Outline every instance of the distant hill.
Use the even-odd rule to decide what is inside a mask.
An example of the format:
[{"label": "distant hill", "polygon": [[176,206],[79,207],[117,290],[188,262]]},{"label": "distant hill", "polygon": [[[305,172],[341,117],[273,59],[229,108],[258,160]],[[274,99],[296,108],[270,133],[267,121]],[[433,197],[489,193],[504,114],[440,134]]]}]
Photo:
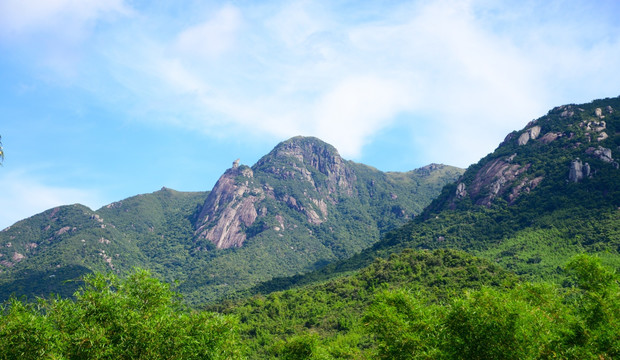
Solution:
[{"label": "distant hill", "polygon": [[404,224],[420,213],[441,190],[443,186],[459,177],[464,170],[449,166],[433,164],[405,173],[385,173],[365,165],[342,159],[334,147],[312,137],[296,137],[281,143],[251,167],[236,162],[222,176],[210,192],[185,193],[165,188],[151,194],[140,195],[113,203],[95,211],[79,204],[58,207],[19,222],[0,232],[0,298],[16,295],[46,295],[53,292],[69,296],[78,285],[75,278],[92,271],[113,271],[122,273],[134,267],[148,268],[165,281],[178,281],[178,288],[192,303],[209,301],[269,279],[312,271],[332,261],[347,258],[377,242],[383,234]]}]

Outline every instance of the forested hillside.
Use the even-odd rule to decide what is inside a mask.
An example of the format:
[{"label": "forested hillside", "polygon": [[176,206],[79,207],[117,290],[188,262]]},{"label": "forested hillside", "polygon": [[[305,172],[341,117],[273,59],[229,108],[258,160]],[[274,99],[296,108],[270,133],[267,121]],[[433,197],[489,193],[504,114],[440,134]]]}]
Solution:
[{"label": "forested hillside", "polygon": [[620,110],[620,98],[612,98],[579,105],[565,105],[550,110],[548,114],[531,122],[523,130],[510,133],[496,150],[468,168],[458,181],[445,187],[442,192],[421,215],[402,227],[386,234],[381,241],[349,259],[331,264],[322,270],[298,277],[275,279],[254,289],[255,292],[273,291],[328,278],[367,266],[377,257],[386,257],[405,248],[429,249],[450,248],[464,250],[490,260],[529,279],[559,280],[558,269],[574,255],[585,252],[599,255],[604,263],[620,269],[620,170],[618,164],[620,153]]},{"label": "forested hillside", "polygon": [[236,161],[221,177],[211,192],[188,193],[165,188],[151,194],[143,194],[110,204],[96,211],[78,204],[58,207],[19,222],[0,232],[0,299],[6,299],[10,294],[44,296],[52,292],[69,297],[77,287],[79,277],[92,271],[125,274],[135,266],[148,269],[165,282],[177,282],[187,301],[195,304],[210,301],[275,277],[289,276],[317,269],[332,261],[347,258],[375,243],[386,232],[404,224],[422,211],[447,183],[454,181],[464,171],[455,167],[433,164],[405,173],[385,173],[365,165],[342,159],[334,147],[312,137],[295,137],[279,144],[251,168]]},{"label": "forested hillside", "polygon": [[494,264],[459,251],[438,250],[432,251],[405,251],[386,260],[380,260],[354,275],[302,288],[215,305],[200,311],[185,309],[166,285],[139,270],[123,281],[111,275],[88,276],[85,286],[70,299],[41,300],[37,305],[12,300],[3,307],[0,319],[0,351],[6,359],[78,358],[161,359],[429,359],[613,359],[620,355],[620,292],[618,275],[601,265],[599,259],[585,255],[577,256],[562,268],[564,285],[525,282]]}]

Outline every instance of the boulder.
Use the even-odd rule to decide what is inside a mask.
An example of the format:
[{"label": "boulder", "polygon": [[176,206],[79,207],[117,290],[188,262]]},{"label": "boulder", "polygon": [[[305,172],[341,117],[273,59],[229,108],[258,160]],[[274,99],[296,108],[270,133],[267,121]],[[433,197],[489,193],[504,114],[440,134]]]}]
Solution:
[{"label": "boulder", "polygon": [[603,161],[608,163],[612,163],[614,160],[612,156],[612,152],[611,149],[600,146],[596,147],[598,148],[590,147],[586,150],[586,154],[591,155]]},{"label": "boulder", "polygon": [[541,131],[541,127],[537,125],[530,128],[523,133],[518,139],[518,145],[525,145],[531,139],[536,139],[539,135]]},{"label": "boulder", "polygon": [[536,139],[539,135],[541,131],[541,127],[539,126],[535,126],[529,129],[530,138],[532,139]]},{"label": "boulder", "polygon": [[595,111],[595,116],[597,116],[599,118],[603,118],[604,116],[602,114],[602,109],[600,108],[596,108]]},{"label": "boulder", "polygon": [[583,166],[581,160],[577,158],[571,162],[569,173],[569,181],[574,182],[579,182],[583,177]]},{"label": "boulder", "polygon": [[548,144],[552,142],[558,138],[561,134],[561,133],[560,133],[551,132],[547,133],[539,140],[545,144]]},{"label": "boulder", "polygon": [[459,199],[464,198],[466,195],[467,197],[466,185],[463,183],[459,183],[457,186],[456,193],[456,197]]},{"label": "boulder", "polygon": [[529,132],[524,132],[518,139],[518,144],[519,146],[526,145],[530,138],[530,136]]}]

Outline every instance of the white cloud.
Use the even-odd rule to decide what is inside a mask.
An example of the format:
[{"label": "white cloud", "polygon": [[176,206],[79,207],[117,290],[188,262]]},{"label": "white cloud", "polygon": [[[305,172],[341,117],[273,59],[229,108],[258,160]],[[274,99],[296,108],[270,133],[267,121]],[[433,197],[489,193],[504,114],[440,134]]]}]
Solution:
[{"label": "white cloud", "polygon": [[103,205],[104,203],[97,192],[89,190],[54,186],[48,185],[33,177],[28,172],[22,171],[15,171],[4,173],[4,170],[0,175],[0,182],[2,185],[2,190],[0,193],[0,230],[20,220],[54,207],[62,205],[78,203],[95,208]]},{"label": "white cloud", "polygon": [[24,57],[28,59],[25,64],[36,67],[43,65],[47,69],[52,69],[56,75],[61,75],[56,80],[64,84],[68,78],[77,77],[79,72],[77,68],[85,52],[84,46],[103,19],[111,19],[119,15],[125,16],[132,14],[132,10],[124,4],[124,0],[47,0],[43,1],[31,0],[1,0],[0,5],[0,45],[9,46],[9,51],[19,53]]},{"label": "white cloud", "polygon": [[326,18],[326,13],[321,10],[318,4],[307,1],[297,1],[288,3],[273,16],[266,21],[267,27],[273,31],[277,39],[283,42],[289,48],[294,48],[304,44],[311,36],[327,29]]},{"label": "white cloud", "polygon": [[[502,9],[488,8],[485,2],[447,0],[416,3],[382,11],[374,20],[347,22],[324,3],[294,2],[258,18],[244,15],[245,9],[226,6],[217,11],[208,21],[180,32],[172,46],[181,51],[155,54],[153,62],[158,62],[159,71],[153,75],[161,81],[163,95],[166,91],[195,97],[193,113],[204,114],[197,118],[186,109],[177,110],[190,116],[183,121],[175,120],[206,132],[255,131],[281,137],[303,134],[315,135],[335,144],[345,155],[358,157],[375,133],[392,125],[396,116],[407,114],[414,134],[418,129],[427,133],[415,135],[412,141],[420,141],[421,151],[434,160],[465,166],[493,149],[508,131],[521,127],[534,117],[540,116],[550,107],[568,101],[554,91],[564,83],[577,92],[589,80],[580,75],[567,77],[565,72],[584,72],[593,76],[617,61],[618,45],[612,41],[606,46],[595,41],[587,47],[562,35],[566,23],[550,25],[554,19],[524,21],[533,16],[530,10],[512,16],[502,16]],[[504,30],[502,21],[520,22],[521,27]],[[543,37],[533,36],[538,30],[551,32]],[[551,40],[563,39],[557,47]]]},{"label": "white cloud", "polygon": [[412,92],[407,85],[397,81],[373,76],[358,76],[345,79],[322,96],[314,108],[315,112],[309,119],[309,132],[335,145],[345,157],[359,157],[363,146],[367,140],[380,130],[390,125],[396,115],[407,110],[412,110],[415,102]]},{"label": "white cloud", "polygon": [[204,59],[208,59],[220,56],[233,48],[235,44],[236,35],[242,23],[241,15],[238,9],[232,6],[225,6],[215,13],[208,21],[186,29],[178,35],[175,48],[181,52],[186,56],[197,56]]},{"label": "white cloud", "polygon": [[[612,71],[620,65],[620,42],[617,30],[586,20],[578,29],[569,22],[570,16],[549,17],[544,14],[561,12],[563,8],[530,3],[501,8],[487,1],[444,0],[416,2],[365,10],[365,14],[356,14],[357,8],[335,9],[331,3],[300,1],[281,6],[277,4],[257,5],[251,8],[226,5],[209,12],[205,20],[179,30],[178,25],[165,26],[166,16],[135,16],[135,25],[120,29],[97,49],[104,77],[109,73],[117,86],[128,92],[130,105],[146,121],[163,121],[201,131],[212,136],[237,136],[238,131],[281,138],[301,134],[318,136],[334,144],[347,156],[358,157],[376,133],[392,126],[399,116],[399,126],[410,126],[413,134],[411,139],[428,160],[465,166],[491,151],[508,132],[543,114],[552,106],[616,94],[620,73]],[[122,12],[125,6],[120,0],[107,7],[93,0],[80,18],[90,19],[106,12]],[[73,2],[57,0],[60,5],[41,12],[60,15]],[[21,19],[21,24],[31,24],[35,20]],[[607,37],[596,37],[607,30]]]},{"label": "white cloud", "polygon": [[[43,1],[31,0],[3,0],[0,4],[0,33],[7,37],[41,31],[62,33],[66,36],[79,29],[87,22],[109,13],[116,13],[127,14],[131,11],[124,5],[124,0],[47,0]],[[72,36],[76,36],[75,32]]]}]

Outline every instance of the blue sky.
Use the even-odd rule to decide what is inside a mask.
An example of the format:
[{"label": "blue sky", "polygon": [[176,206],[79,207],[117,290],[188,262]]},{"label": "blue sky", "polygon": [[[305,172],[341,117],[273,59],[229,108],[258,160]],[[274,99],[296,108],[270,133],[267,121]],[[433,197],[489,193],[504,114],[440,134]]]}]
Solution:
[{"label": "blue sky", "polygon": [[0,0],[0,133],[6,156],[0,175],[0,228],[60,204],[82,203],[94,209],[132,195],[154,191],[164,186],[184,191],[208,191],[236,157],[249,166],[283,140],[296,135],[314,135],[336,146],[344,157],[387,171],[406,171],[434,162],[466,167],[493,150],[506,134],[558,105],[620,95],[620,2],[614,1],[358,1],[261,1]]}]

